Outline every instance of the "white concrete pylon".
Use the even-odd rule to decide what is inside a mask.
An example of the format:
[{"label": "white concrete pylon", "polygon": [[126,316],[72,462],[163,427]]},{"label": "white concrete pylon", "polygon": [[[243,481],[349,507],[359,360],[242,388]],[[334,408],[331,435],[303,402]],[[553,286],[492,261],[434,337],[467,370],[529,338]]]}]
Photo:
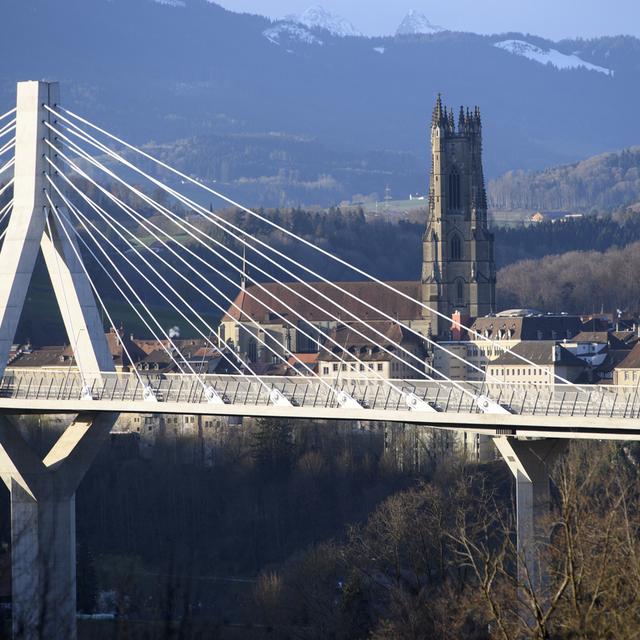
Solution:
[{"label": "white concrete pylon", "polygon": [[516,483],[516,516],[518,563],[518,581],[522,589],[532,590],[543,601],[547,580],[547,574],[543,552],[548,543],[547,518],[550,511],[550,469],[566,448],[566,441],[557,439],[520,439],[502,436],[494,439],[495,444],[514,476]]},{"label": "white concrete pylon", "polygon": [[75,528],[75,493],[80,482],[106,439],[116,419],[116,414],[102,413],[98,414],[80,414],[64,432],[42,460],[29,446],[17,427],[4,416],[0,416],[0,476],[10,490],[11,506],[12,603],[13,637],[25,640],[76,640],[76,561]]},{"label": "white concrete pylon", "polygon": [[17,93],[14,204],[0,256],[0,376],[4,373],[39,251],[42,251],[76,362],[88,385],[98,378],[100,373],[115,370],[91,287],[69,240],[59,227],[58,219],[49,212],[45,192],[52,170],[47,158],[52,159],[54,153],[46,141],[53,142],[54,135],[46,124],[55,122],[55,116],[46,107],[55,108],[58,102],[59,89],[57,83],[31,81],[17,83]]}]

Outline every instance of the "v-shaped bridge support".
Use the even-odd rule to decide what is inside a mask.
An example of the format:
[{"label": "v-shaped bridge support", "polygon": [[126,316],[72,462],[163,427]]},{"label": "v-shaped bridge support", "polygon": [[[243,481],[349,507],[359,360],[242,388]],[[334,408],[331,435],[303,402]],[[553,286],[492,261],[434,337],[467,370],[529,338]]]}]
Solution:
[{"label": "v-shaped bridge support", "polygon": [[15,426],[5,416],[0,416],[0,476],[9,489],[11,496],[12,612],[14,638],[33,640],[44,638],[55,640],[68,640],[76,638],[76,560],[75,527],[75,491],[107,437],[118,415],[104,413],[99,415],[81,414],[64,432],[43,460],[34,453]]},{"label": "v-shaped bridge support", "polygon": [[[39,638],[73,640],[76,632],[75,491],[117,418],[115,414],[78,415],[43,460],[33,452],[17,430],[4,416],[0,416],[0,476],[11,492],[12,584],[13,637],[28,640]],[[17,89],[16,135],[13,208],[0,256],[0,378],[4,373],[38,255],[42,251],[78,369],[89,387],[103,373],[115,370],[89,280],[80,261],[78,248],[63,230],[57,216],[51,211],[47,193],[56,206],[55,192],[48,182],[55,179],[55,149],[58,142],[48,124],[56,125],[54,112],[58,99],[58,83],[21,82]]]},{"label": "v-shaped bridge support", "polygon": [[58,83],[36,82],[20,82],[17,89],[16,135],[14,181],[14,204],[0,256],[0,377],[4,371],[20,318],[38,254],[41,248],[78,367],[84,376],[95,377],[101,372],[113,371],[113,364],[91,287],[71,243],[62,229],[56,216],[51,213],[45,191],[54,197],[47,178],[53,178],[55,173],[48,160],[55,160],[55,153],[47,142],[56,143],[55,135],[46,123],[55,124],[55,115],[46,107],[55,108],[58,101]]}]

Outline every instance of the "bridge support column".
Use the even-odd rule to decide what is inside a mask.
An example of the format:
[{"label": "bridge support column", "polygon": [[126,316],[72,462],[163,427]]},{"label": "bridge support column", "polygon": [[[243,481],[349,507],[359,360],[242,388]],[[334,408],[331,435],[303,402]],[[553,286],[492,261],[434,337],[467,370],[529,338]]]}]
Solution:
[{"label": "bridge support column", "polygon": [[22,640],[34,640],[42,638],[54,640],[74,640],[76,636],[76,560],[75,527],[75,491],[109,433],[117,416],[113,414],[81,415],[68,427],[43,460],[32,451],[15,426],[4,417],[0,416],[0,474],[11,493],[12,604],[13,636]]},{"label": "bridge support column", "polygon": [[550,511],[550,468],[557,459],[566,449],[566,441],[558,439],[520,440],[509,437],[497,437],[494,442],[515,477],[516,485],[517,542],[518,560],[518,582],[544,597],[543,589],[546,585],[548,576],[541,554],[548,540],[548,533],[544,522]]},{"label": "bridge support column", "polygon": [[52,496],[47,499],[34,499],[17,482],[12,482],[11,495],[12,587],[13,638],[76,638],[75,496]]}]

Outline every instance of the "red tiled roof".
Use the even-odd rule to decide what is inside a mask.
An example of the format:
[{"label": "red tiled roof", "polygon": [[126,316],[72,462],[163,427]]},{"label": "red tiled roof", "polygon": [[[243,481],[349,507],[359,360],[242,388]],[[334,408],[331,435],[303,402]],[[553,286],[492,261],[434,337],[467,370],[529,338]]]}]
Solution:
[{"label": "red tiled roof", "polygon": [[[345,321],[354,319],[338,307],[343,307],[363,321],[381,320],[385,319],[383,315],[368,308],[362,301],[374,306],[384,313],[403,322],[421,319],[421,307],[418,303],[388,290],[377,283],[376,282],[343,282],[335,284],[348,292],[351,296],[324,282],[302,283],[289,283],[285,286],[277,283],[265,283],[261,285],[266,291],[262,290],[256,285],[251,285],[237,295],[233,305],[228,308],[223,321],[235,321],[248,322],[252,320],[262,323],[271,321],[276,324],[283,323],[281,319],[269,311],[267,306],[293,322],[298,322],[298,314],[308,322],[330,321],[332,315]],[[416,301],[421,299],[421,283],[416,281],[400,281],[387,283]],[[323,294],[330,298],[333,303],[323,298]],[[293,309],[295,313],[288,311],[287,306]],[[287,287],[300,294],[293,293]],[[321,311],[314,304],[325,310]]]},{"label": "red tiled roof", "polygon": [[[357,357],[362,360],[380,360],[391,359],[392,356],[380,347],[392,352],[397,349],[396,344],[401,345],[406,348],[411,344],[422,344],[421,339],[398,324],[390,321],[379,321],[368,324],[362,323],[349,323],[341,324],[330,333],[333,341],[328,340],[324,343],[320,357],[323,361],[343,358]],[[345,354],[345,348],[351,355]],[[335,344],[341,345],[342,349]],[[383,334],[385,338],[379,335]]]},{"label": "red tiled roof", "polygon": [[640,369],[640,343],[636,343],[636,345],[629,352],[627,356],[616,368],[623,369]]},{"label": "red tiled roof", "polygon": [[318,359],[319,353],[299,353],[294,356],[290,356],[288,360],[288,365],[295,366],[300,364],[300,362],[307,364],[307,365],[316,364]]}]

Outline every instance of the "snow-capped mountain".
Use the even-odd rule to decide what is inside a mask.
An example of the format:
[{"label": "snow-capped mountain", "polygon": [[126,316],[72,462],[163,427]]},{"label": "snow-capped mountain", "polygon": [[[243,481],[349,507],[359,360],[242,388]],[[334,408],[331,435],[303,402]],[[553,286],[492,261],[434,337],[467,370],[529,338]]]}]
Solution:
[{"label": "snow-capped mountain", "polygon": [[506,40],[504,41],[496,42],[494,46],[509,52],[515,55],[522,56],[542,64],[549,64],[559,69],[572,69],[583,68],[612,76],[614,72],[610,69],[590,63],[582,59],[577,54],[566,54],[554,49],[545,50],[528,42],[520,40]]},{"label": "snow-capped mountain", "polygon": [[426,16],[417,10],[411,10],[406,15],[396,30],[396,35],[429,34],[437,33],[438,32],[446,30],[445,29],[430,22]]},{"label": "snow-capped mountain", "polygon": [[342,37],[349,36],[358,36],[362,35],[354,26],[350,21],[336,14],[330,12],[320,5],[313,5],[298,16],[294,15],[285,16],[285,21],[295,23],[301,24],[311,29],[322,29],[327,31],[336,36]]},{"label": "snow-capped mountain", "polygon": [[263,35],[272,43],[276,45],[280,45],[288,41],[292,41],[312,45],[322,45],[323,41],[306,28],[299,24],[291,22],[283,22],[263,31]]}]

